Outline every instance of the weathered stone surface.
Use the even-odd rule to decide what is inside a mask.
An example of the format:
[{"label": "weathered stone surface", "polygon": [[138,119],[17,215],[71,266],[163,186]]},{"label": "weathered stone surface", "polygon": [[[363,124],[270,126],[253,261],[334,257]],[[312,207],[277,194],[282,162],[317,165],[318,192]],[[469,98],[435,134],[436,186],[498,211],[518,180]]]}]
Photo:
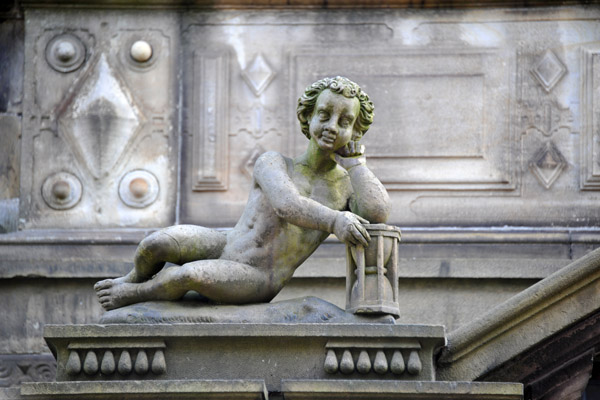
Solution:
[{"label": "weathered stone surface", "polygon": [[591,315],[551,336],[545,340],[513,358],[481,378],[487,381],[518,381],[524,384],[532,399],[552,398],[561,399],[579,399],[582,392],[589,382],[591,388],[587,398],[594,399],[595,381],[590,379],[592,371],[596,369],[594,359],[595,350],[600,342],[600,312],[596,311]]},{"label": "weathered stone surface", "polygon": [[[557,229],[551,232],[537,233],[532,231],[506,233],[496,230],[476,230],[428,231],[409,229],[403,231],[403,241],[399,247],[401,323],[421,323],[445,325],[450,332],[465,324],[572,261],[571,257],[579,257],[600,244],[597,234]],[[30,353],[49,352],[42,339],[41,328],[45,323],[93,323],[99,320],[101,311],[92,288],[95,280],[122,275],[132,268],[132,258],[137,244],[150,230],[134,230],[122,232],[114,230],[98,231],[80,230],[76,231],[24,231],[0,236],[0,302],[16,310],[0,326],[0,342],[9,353]],[[311,295],[322,298],[340,307],[345,307],[344,246],[333,238],[328,240],[296,272],[295,276],[274,301],[279,301]]]},{"label": "weathered stone surface", "polygon": [[365,400],[374,399],[429,399],[434,400],[441,399],[506,400],[523,400],[523,392],[522,385],[517,383],[446,382],[379,382],[355,380],[321,381],[313,380],[296,381],[288,380],[282,383],[282,390],[285,400],[316,399],[324,400],[333,399],[361,399]]},{"label": "weathered stone surface", "polygon": [[38,353],[50,353],[43,339],[43,329],[46,324],[64,323],[68,324],[94,323],[100,318],[101,309],[94,296],[92,286],[94,281],[87,279],[41,279],[30,278],[26,279],[0,279],[0,302],[6,309],[11,311],[4,314],[0,326],[0,345],[1,353],[12,355]]},{"label": "weathered stone surface", "polygon": [[[191,168],[182,171],[187,186],[182,193],[182,220],[217,225],[199,211],[215,204],[223,204],[223,218],[231,225],[242,209],[251,183],[247,176],[260,152],[271,149],[298,153],[306,140],[297,131],[291,107],[281,107],[313,77],[341,74],[362,81],[379,110],[378,119],[364,141],[372,168],[390,192],[395,207],[389,222],[401,226],[507,226],[595,226],[598,217],[595,208],[598,173],[590,157],[596,145],[590,141],[596,103],[593,87],[595,44],[600,34],[591,17],[598,9],[571,9],[567,20],[559,9],[547,9],[541,22],[535,10],[514,13],[506,10],[495,10],[484,13],[467,11],[403,13],[398,10],[318,13],[314,12],[267,13],[222,12],[216,19],[201,12],[186,14],[182,22],[186,29],[182,44],[188,61],[184,69],[184,86],[193,92],[209,89],[198,84],[196,68],[208,59],[226,65],[229,72],[215,76],[210,90],[219,93],[217,107],[236,110],[216,128],[204,121],[197,126],[198,110],[186,100],[184,112],[191,137],[184,138],[184,162],[187,166],[212,154],[221,192],[194,186],[196,170]],[[214,130],[216,143],[229,143],[229,147],[193,147],[194,139]],[[258,70],[268,83],[259,96],[247,79],[249,70]],[[398,106],[379,108],[377,98]],[[235,33],[241,39],[232,43],[226,39]],[[561,35],[563,28],[577,35]],[[256,57],[264,61],[256,68]],[[226,157],[228,169],[220,164]]]},{"label": "weathered stone surface", "polygon": [[[343,61],[357,59],[355,74],[374,80],[368,83],[388,101],[410,85],[427,88],[429,78],[416,76],[410,58],[426,59],[412,51],[458,51],[456,58],[474,59],[472,54],[484,49],[482,72],[464,79],[452,74],[453,61],[440,66],[439,93],[425,90],[424,107],[451,97],[445,104],[473,105],[464,99],[465,88],[483,81],[487,91],[498,70],[507,74],[495,89],[505,94],[507,108],[492,109],[501,117],[481,119],[482,137],[494,141],[482,159],[470,158],[476,143],[467,139],[474,131],[433,130],[413,143],[414,118],[429,118],[433,125],[446,126],[444,112],[416,113],[410,97],[400,100],[393,112],[406,120],[405,131],[392,130],[385,122],[379,132],[395,132],[392,141],[382,140],[367,149],[384,158],[397,142],[410,157],[376,159],[373,165],[385,174],[398,208],[395,222],[401,225],[455,225],[502,226],[507,224],[591,226],[598,225],[597,173],[593,158],[598,150],[593,142],[598,100],[593,78],[597,73],[597,7],[577,7],[509,10],[345,11],[286,12],[260,11],[199,12],[175,29],[189,36],[192,47],[206,39],[210,50],[227,64],[228,103],[257,98],[251,109],[233,109],[218,140],[230,143],[219,177],[228,175],[228,191],[192,192],[191,160],[197,150],[184,145],[182,159],[170,159],[172,169],[181,161],[181,214],[183,221],[223,226],[237,220],[246,195],[254,160],[264,151],[289,149],[285,130],[294,128],[287,115],[280,114],[281,96],[286,98],[305,72],[319,74],[331,65],[325,61],[308,69],[302,57],[316,48],[324,55],[332,52]],[[466,236],[487,234],[451,232],[409,243],[410,233],[405,231],[401,276],[411,278],[401,283],[402,321],[444,323],[453,330],[599,245],[596,235],[559,228],[537,230],[533,228],[528,235],[504,235],[501,229],[488,231],[499,240],[470,241]],[[15,310],[0,329],[9,352],[44,351],[40,331],[31,318],[58,323],[95,321],[99,309],[82,310],[93,302],[89,280],[123,275],[131,266],[130,259],[136,244],[92,240],[79,244],[63,242],[51,233],[45,243],[24,240],[0,246],[1,297]],[[303,265],[279,299],[315,294],[343,306],[343,272],[336,269],[336,259],[343,265],[343,252],[334,250]],[[67,18],[54,18],[63,12],[58,7],[44,15],[61,30],[72,31],[71,16],[96,13],[84,27],[97,34],[98,44],[109,41],[114,32],[113,17],[125,22],[143,19],[145,10],[101,14],[94,10],[76,10]],[[461,180],[448,182],[448,176],[468,177],[468,173],[487,172],[460,167],[461,163],[480,164],[490,172],[513,172],[501,188],[469,188],[478,184]],[[94,3],[99,6],[173,7],[240,7],[236,0],[227,3],[179,2],[114,0]],[[399,82],[393,87],[377,74],[390,57],[395,59],[390,80]],[[483,109],[476,105],[467,112],[456,114],[475,126]],[[31,13],[34,3],[52,5],[48,0],[23,1],[30,16],[28,31],[39,23]],[[360,61],[363,48],[388,55],[376,54],[377,62]],[[198,116],[199,110],[182,110],[182,127]],[[449,153],[465,150],[456,158],[423,157],[440,150]],[[62,226],[66,212],[48,211],[61,216],[45,222],[46,226]],[[40,238],[44,233],[25,231],[20,238]],[[111,182],[111,195],[119,202],[117,182]],[[269,48],[271,38],[280,38],[284,46]],[[488,94],[473,96],[484,99],[483,113],[489,110]],[[15,202],[0,206],[14,216]],[[126,237],[127,231],[113,231],[104,236]],[[302,7],[323,7],[323,2],[301,3]],[[45,208],[38,186],[31,191]],[[433,181],[441,177],[445,187],[437,190]],[[75,242],[86,233],[66,233]],[[371,44],[384,40],[384,53]],[[84,193],[95,186],[93,182],[83,182]],[[148,79],[134,88],[149,90]],[[198,133],[181,128],[182,137]],[[223,154],[218,151],[200,153],[208,157]],[[425,176],[414,176],[425,163]],[[333,44],[321,42],[320,37],[333,38]],[[312,47],[304,53],[294,45]],[[42,76],[38,83],[55,81]],[[48,148],[63,148],[59,141]],[[399,2],[377,2],[381,5],[393,5]],[[19,85],[22,80],[14,79],[10,85]],[[281,7],[263,2],[262,7]],[[189,79],[175,85],[188,86]],[[380,90],[381,82],[391,93]],[[423,6],[442,4],[427,1]]]},{"label": "weathered stone surface", "polygon": [[[412,8],[421,9],[445,7],[452,8],[495,7],[499,5],[507,7],[528,7],[558,5],[578,5],[582,2],[575,0],[507,0],[499,3],[495,0],[431,0],[419,3],[409,0],[383,0],[375,3],[365,0],[356,1],[342,0],[290,0],[282,1],[264,0],[254,1],[250,4],[243,0],[179,0],[175,1],[161,0],[147,0],[142,3],[130,0],[111,0],[110,4],[114,6],[135,6],[141,8],[153,8],[157,7],[168,8],[179,8],[188,9],[192,7],[203,9],[227,9],[231,8],[240,9],[248,8],[279,9],[313,8],[320,9],[350,9],[357,8],[362,9],[377,8]],[[21,3],[37,5],[44,4],[71,6],[77,6],[81,4],[74,0],[21,0]],[[88,3],[105,6],[107,2],[95,0]]]},{"label": "weathered stone surface", "polygon": [[[14,115],[22,111],[23,89],[24,36],[24,20],[18,17],[17,13],[7,13],[0,23],[0,59],[0,68],[3,72],[0,78],[0,116],[5,113]],[[1,130],[2,134],[0,138],[0,143],[10,143],[12,134],[9,131]],[[10,153],[4,154],[0,153],[0,157],[10,155]],[[7,161],[5,157],[3,161]]]},{"label": "weathered stone surface", "polygon": [[[127,324],[46,326],[45,337],[57,358],[57,382],[74,381],[170,380],[223,379],[264,379],[268,390],[280,392],[282,379],[362,379],[380,381],[404,380],[413,381],[431,381],[435,379],[433,351],[445,343],[443,327],[416,325],[324,323],[294,324],[236,323],[180,324]],[[372,367],[380,351],[390,364],[395,353],[412,364],[418,359],[419,367],[412,370],[397,371],[393,369],[374,371]],[[106,375],[99,367],[84,369],[86,360],[94,357],[102,363],[107,353],[121,364],[124,356],[128,359],[129,368],[105,369]],[[141,356],[149,365],[164,361],[163,368],[153,370],[135,368]],[[80,369],[68,367],[76,357],[82,364]],[[330,367],[332,362],[340,365],[339,371]],[[347,357],[349,365],[341,367]],[[368,362],[371,366],[360,365]]]},{"label": "weathered stone surface", "polygon": [[211,323],[362,323],[395,323],[392,316],[368,316],[351,314],[332,304],[315,297],[306,297],[299,299],[269,303],[234,306],[205,304],[201,299],[195,300],[191,299],[174,302],[146,302],[124,307],[106,312],[99,321],[100,324],[110,324],[131,323],[135,324],[154,323],[181,323],[185,322],[194,323],[200,322]]},{"label": "weathered stone surface", "polygon": [[14,115],[0,115],[0,132],[2,132],[0,139],[0,199],[3,200],[7,199],[18,198],[19,188],[19,165],[21,126],[21,117]]},{"label": "weathered stone surface", "polygon": [[600,249],[597,249],[496,307],[469,324],[451,332],[448,336],[448,345],[443,351],[438,361],[440,379],[449,380],[471,380],[480,379],[498,369],[520,354],[531,351],[535,355],[534,349],[544,341],[600,309]]},{"label": "weathered stone surface", "polygon": [[62,382],[43,384],[28,384],[21,386],[21,399],[122,399],[126,398],[145,399],[175,399],[190,400],[200,398],[210,400],[214,399],[225,400],[231,399],[264,400],[268,399],[264,381],[260,380],[187,380],[183,381],[146,381],[88,382]]},{"label": "weathered stone surface", "polygon": [[5,387],[18,386],[25,382],[39,382],[54,381],[56,373],[56,362],[53,356],[49,354],[41,354],[6,355],[0,355],[0,388]]},{"label": "weathered stone surface", "polygon": [[[24,96],[23,151],[21,177],[20,215],[22,228],[53,228],[144,227],[170,224],[175,217],[177,153],[176,117],[178,33],[173,14],[163,13],[140,14],[105,11],[86,13],[70,12],[56,13],[29,9],[26,17]],[[145,62],[139,62],[130,57],[131,44],[141,39],[153,45],[153,56]]]}]

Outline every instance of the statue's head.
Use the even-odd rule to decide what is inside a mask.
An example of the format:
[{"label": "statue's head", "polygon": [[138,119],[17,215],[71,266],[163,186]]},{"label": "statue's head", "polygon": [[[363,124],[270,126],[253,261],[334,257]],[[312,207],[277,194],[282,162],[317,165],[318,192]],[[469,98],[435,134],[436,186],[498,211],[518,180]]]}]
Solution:
[{"label": "statue's head", "polygon": [[360,109],[358,117],[354,125],[354,130],[352,140],[358,141],[367,131],[373,121],[374,115],[374,106],[369,97],[355,82],[343,77],[338,76],[334,78],[324,78],[314,83],[306,88],[304,94],[298,99],[297,116],[300,122],[302,132],[307,138],[311,138],[309,130],[310,120],[315,108],[315,105],[320,94],[327,89],[336,94],[342,95],[348,98],[357,98],[360,105]]}]

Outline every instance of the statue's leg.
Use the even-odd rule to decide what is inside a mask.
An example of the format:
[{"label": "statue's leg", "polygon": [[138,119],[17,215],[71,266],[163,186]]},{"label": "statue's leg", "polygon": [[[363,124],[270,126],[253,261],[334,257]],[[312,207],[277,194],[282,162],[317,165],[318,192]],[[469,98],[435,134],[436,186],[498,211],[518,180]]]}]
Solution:
[{"label": "statue's leg", "polygon": [[132,283],[122,282],[115,284],[99,293],[101,303],[107,310],[138,302],[154,300],[178,300],[189,291],[193,290],[210,299],[219,303],[240,304],[270,301],[277,293],[278,285],[274,285],[269,275],[258,269],[247,265],[227,260],[202,260],[188,263],[180,267],[173,267],[165,268],[152,279],[141,283]]},{"label": "statue's leg", "polygon": [[181,265],[192,261],[208,259],[219,259],[226,242],[226,235],[222,232],[200,226],[190,225],[178,225],[162,229],[150,235],[140,242],[134,258],[134,268],[131,273],[131,278],[125,281],[138,283],[149,279],[161,270],[166,262]]},{"label": "statue's leg", "polygon": [[98,282],[94,287],[100,299],[103,290],[108,289],[116,284],[125,283],[140,283],[150,279],[162,269],[166,262],[180,265],[197,260],[219,258],[226,243],[226,237],[225,233],[204,227],[191,225],[178,225],[162,229],[143,239],[138,246],[134,259],[134,268],[125,276],[115,279],[108,279]]}]

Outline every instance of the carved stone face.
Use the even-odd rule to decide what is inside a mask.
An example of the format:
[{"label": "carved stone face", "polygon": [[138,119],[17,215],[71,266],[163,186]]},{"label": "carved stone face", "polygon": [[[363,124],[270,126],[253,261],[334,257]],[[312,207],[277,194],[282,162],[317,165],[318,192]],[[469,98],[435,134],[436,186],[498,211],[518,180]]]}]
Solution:
[{"label": "carved stone face", "polygon": [[322,92],[317,99],[313,113],[310,121],[309,130],[311,137],[322,150],[331,151],[335,151],[343,147],[351,140],[355,122],[359,114],[360,108],[360,104],[357,98],[348,98],[340,94],[334,93],[327,89]]}]

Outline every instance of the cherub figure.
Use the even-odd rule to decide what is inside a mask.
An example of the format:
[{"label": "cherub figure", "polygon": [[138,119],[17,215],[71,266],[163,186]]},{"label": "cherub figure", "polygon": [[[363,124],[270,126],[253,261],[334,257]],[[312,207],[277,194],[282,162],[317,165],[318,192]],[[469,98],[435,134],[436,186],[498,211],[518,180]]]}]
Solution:
[{"label": "cherub figure", "polygon": [[[100,303],[108,310],[143,301],[180,299],[189,291],[194,291],[214,302],[229,304],[268,302],[275,297],[291,278],[295,270],[311,255],[331,232],[344,242],[367,245],[371,238],[362,224],[385,222],[390,210],[389,197],[383,185],[367,167],[363,146],[358,143],[373,121],[373,104],[366,93],[354,82],[340,76],[320,80],[310,85],[298,101],[297,114],[302,131],[309,141],[307,150],[294,160],[275,152],[267,152],[260,156],[255,165],[252,187],[246,207],[236,226],[226,233],[198,226],[188,225],[173,226],[157,231],[141,241],[135,254],[134,267],[128,274],[120,278],[100,281],[95,286]],[[164,268],[166,261],[177,265]]]}]

